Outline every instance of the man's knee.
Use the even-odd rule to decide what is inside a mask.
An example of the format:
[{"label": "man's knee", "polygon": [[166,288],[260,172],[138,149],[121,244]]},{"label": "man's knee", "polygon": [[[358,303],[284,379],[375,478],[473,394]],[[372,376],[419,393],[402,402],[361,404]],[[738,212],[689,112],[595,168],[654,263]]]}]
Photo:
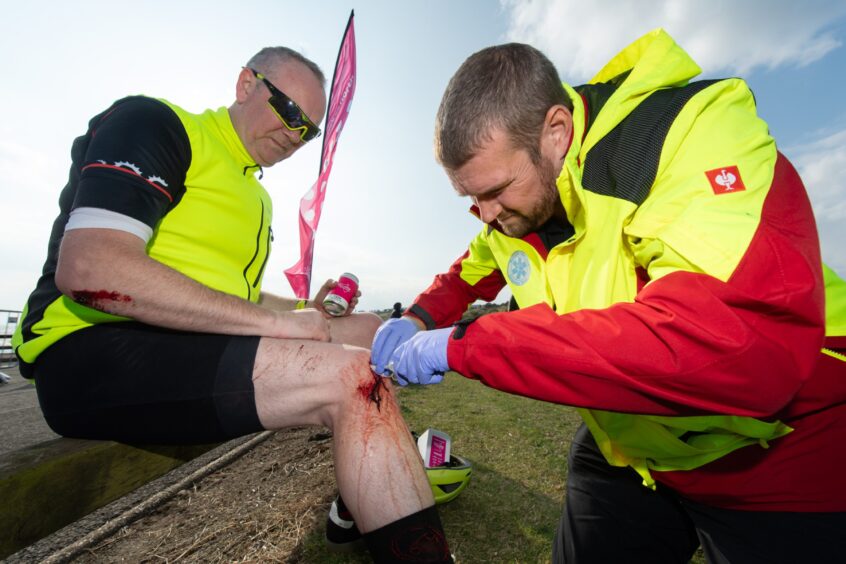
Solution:
[{"label": "man's knee", "polygon": [[336,318],[331,320],[331,335],[333,343],[351,344],[357,346],[365,348],[370,348],[375,333],[382,322],[381,318],[377,315],[369,312],[362,312],[346,317]]},{"label": "man's knee", "polygon": [[379,316],[374,313],[368,312],[354,314],[360,319],[360,322],[363,326],[363,330],[372,336],[383,322],[383,321]]},{"label": "man's knee", "polygon": [[373,409],[380,411],[383,406],[394,401],[388,380],[376,375],[370,368],[370,350],[359,348],[344,348],[344,354],[340,355],[335,366],[337,377],[337,382],[333,389],[333,400],[329,412],[334,424],[346,417],[361,417]]},{"label": "man's knee", "polygon": [[302,424],[323,424],[331,427],[342,407],[364,379],[372,377],[369,365],[369,351],[363,348],[326,343],[265,338],[261,340],[256,358],[253,374],[256,402],[261,420],[267,429]]},{"label": "man's knee", "polygon": [[[349,346],[341,346],[338,354],[329,361],[332,365],[342,388],[347,392],[358,388],[362,381],[372,378],[372,371],[370,367],[370,351],[364,348]],[[344,397],[350,395],[345,392]]]}]

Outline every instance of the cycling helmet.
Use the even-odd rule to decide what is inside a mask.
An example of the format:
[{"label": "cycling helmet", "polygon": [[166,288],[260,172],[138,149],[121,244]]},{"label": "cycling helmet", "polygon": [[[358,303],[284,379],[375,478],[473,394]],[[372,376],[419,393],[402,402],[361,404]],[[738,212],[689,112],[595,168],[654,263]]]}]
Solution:
[{"label": "cycling helmet", "polygon": [[451,501],[461,493],[469,483],[472,472],[472,466],[469,461],[461,457],[454,455],[450,455],[450,459],[448,463],[437,467],[426,468],[429,482],[433,492],[436,504],[441,504]]}]

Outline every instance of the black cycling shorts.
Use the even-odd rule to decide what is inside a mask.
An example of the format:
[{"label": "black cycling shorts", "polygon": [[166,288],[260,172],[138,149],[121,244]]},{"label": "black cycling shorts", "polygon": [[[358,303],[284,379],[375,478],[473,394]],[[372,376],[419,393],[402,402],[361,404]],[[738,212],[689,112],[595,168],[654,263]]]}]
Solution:
[{"label": "black cycling shorts", "polygon": [[135,322],[99,324],[70,334],[41,353],[35,364],[34,374],[39,401],[47,423],[58,434],[69,437],[153,444],[201,444],[217,442],[263,430],[257,414],[252,375],[259,337],[251,337],[185,332],[155,327]]}]

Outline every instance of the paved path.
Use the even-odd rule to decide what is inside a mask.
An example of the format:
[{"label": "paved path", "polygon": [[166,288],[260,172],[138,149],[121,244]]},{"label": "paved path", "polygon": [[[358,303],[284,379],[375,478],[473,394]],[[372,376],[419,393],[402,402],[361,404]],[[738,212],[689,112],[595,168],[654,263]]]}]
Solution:
[{"label": "paved path", "polygon": [[46,424],[39,406],[34,385],[20,376],[19,369],[15,368],[0,368],[0,371],[11,377],[11,381],[5,384],[0,384],[0,454],[10,451],[19,449],[59,437]]}]

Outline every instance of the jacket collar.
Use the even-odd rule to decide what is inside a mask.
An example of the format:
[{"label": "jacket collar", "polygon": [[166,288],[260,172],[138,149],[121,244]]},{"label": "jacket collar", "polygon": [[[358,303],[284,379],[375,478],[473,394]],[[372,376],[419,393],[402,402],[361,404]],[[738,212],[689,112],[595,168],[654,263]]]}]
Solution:
[{"label": "jacket collar", "polygon": [[[557,180],[559,195],[566,211],[568,219],[575,229],[576,237],[580,237],[586,227],[586,218],[584,212],[584,195],[581,186],[581,172],[585,157],[593,146],[616,126],[647,97],[657,89],[684,85],[701,72],[700,67],[675,42],[664,30],[659,28],[644,35],[625,48],[607,63],[588,84],[597,86],[607,83],[611,88],[609,97],[603,97],[603,103],[595,108],[590,107],[588,99],[568,84],[562,83],[573,103],[573,133],[570,145],[565,155],[564,164]],[[488,231],[501,230],[497,222],[488,224]],[[479,217],[478,207],[472,206],[470,212]]]}]

